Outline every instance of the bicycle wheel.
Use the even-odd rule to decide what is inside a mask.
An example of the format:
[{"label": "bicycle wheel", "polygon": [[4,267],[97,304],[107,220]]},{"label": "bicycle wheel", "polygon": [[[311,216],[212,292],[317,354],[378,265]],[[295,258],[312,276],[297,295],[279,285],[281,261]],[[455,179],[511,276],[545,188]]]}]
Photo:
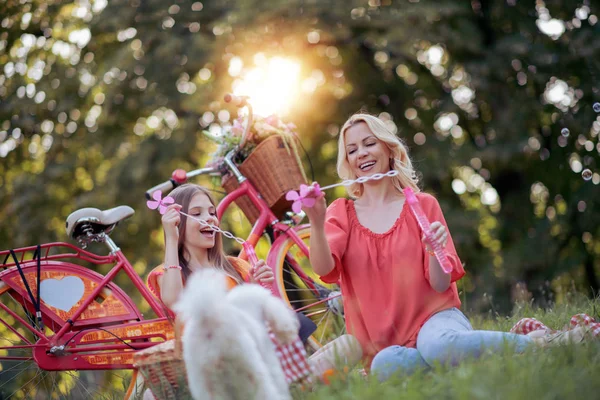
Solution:
[{"label": "bicycle wheel", "polygon": [[[285,301],[294,309],[312,319],[318,327],[308,342],[314,352],[327,343],[345,333],[341,293],[338,285],[324,284],[312,270],[309,258],[291,238],[286,238],[281,245],[276,247],[275,260],[271,266],[274,270],[275,279],[281,298]],[[309,246],[310,228],[306,227],[295,231],[307,246]]]},{"label": "bicycle wheel", "polygon": [[[40,368],[33,358],[33,350],[37,339],[34,334],[7,312],[0,307],[0,319],[16,330],[17,334],[0,322],[0,399],[32,399],[36,400],[57,399],[73,400],[94,399],[122,399],[133,400],[142,398],[142,384],[136,383],[138,375],[137,370],[63,371],[47,371]],[[24,299],[0,279],[0,302],[27,322],[34,324],[34,315],[22,304],[26,304]],[[55,333],[47,326],[45,332],[48,337]]]}]

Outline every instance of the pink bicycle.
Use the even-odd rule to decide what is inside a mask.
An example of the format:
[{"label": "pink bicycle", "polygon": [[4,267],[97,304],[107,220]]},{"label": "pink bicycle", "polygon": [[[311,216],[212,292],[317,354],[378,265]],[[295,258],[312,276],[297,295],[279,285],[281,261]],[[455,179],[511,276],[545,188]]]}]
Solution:
[{"label": "pink bicycle", "polygon": [[[106,211],[90,208],[75,211],[67,218],[67,234],[84,247],[93,242],[104,243],[108,249],[108,255],[98,255],[67,243],[51,243],[0,252],[0,399],[47,399],[116,398],[133,399],[140,396],[143,389],[133,364],[134,351],[147,348],[174,337],[172,325],[163,306],[151,293],[133,267],[110,236],[117,224],[133,214],[131,207],[121,206]],[[183,174],[178,170],[170,180],[148,191],[152,193],[157,189],[164,192],[192,177],[208,174],[232,173],[240,186],[223,198],[217,209],[219,219],[233,202],[245,194],[260,213],[246,241],[255,247],[263,233],[273,241],[266,262],[273,268],[276,277],[272,290],[298,312],[302,312],[316,323],[317,329],[308,342],[313,351],[345,332],[339,288],[321,283],[310,269],[308,241],[311,229],[306,225],[298,225],[293,217],[280,221],[253,185],[239,170],[232,160],[236,153],[232,152],[225,157],[222,165],[199,169]],[[135,287],[142,302],[139,307],[114,281],[118,273],[125,274]],[[146,319],[140,309],[155,315]]]},{"label": "pink bicycle", "polygon": [[[237,180],[239,186],[224,197],[217,206],[217,217],[221,220],[224,214],[233,202],[244,196],[252,203],[259,213],[245,241],[255,247],[261,237],[267,236],[271,244],[266,258],[267,264],[274,270],[275,280],[271,289],[298,312],[302,312],[316,323],[317,329],[308,342],[312,350],[316,351],[324,344],[339,336],[345,332],[341,294],[337,285],[324,284],[312,271],[309,259],[309,246],[310,228],[308,224],[298,224],[301,217],[290,212],[286,213],[284,220],[279,220],[254,185],[240,170],[234,161],[238,149],[234,149],[225,156],[221,164],[189,171],[175,170],[170,179],[146,191],[146,196],[149,200],[156,190],[165,193],[195,177],[204,175],[221,176],[230,175]],[[243,137],[247,136],[249,128],[252,124],[252,106],[243,99],[228,95],[225,101],[231,101],[239,107],[246,106],[249,110],[249,119]],[[248,259],[243,250],[239,257]]]},{"label": "pink bicycle", "polygon": [[[0,252],[0,363],[0,399],[56,399],[108,398],[115,396],[126,399],[136,398],[141,392],[133,365],[133,353],[174,337],[172,323],[167,317],[165,308],[150,292],[143,281],[109,235],[118,223],[135,212],[130,207],[122,206],[105,211],[91,208],[76,210],[67,218],[67,233],[84,247],[93,242],[105,243],[110,254],[100,256],[67,243],[51,243]],[[113,282],[120,271],[128,277],[145,302],[145,309],[155,315],[147,320],[129,295]],[[100,373],[84,373],[79,371],[104,371]],[[107,272],[103,274],[96,271],[107,268]]]}]

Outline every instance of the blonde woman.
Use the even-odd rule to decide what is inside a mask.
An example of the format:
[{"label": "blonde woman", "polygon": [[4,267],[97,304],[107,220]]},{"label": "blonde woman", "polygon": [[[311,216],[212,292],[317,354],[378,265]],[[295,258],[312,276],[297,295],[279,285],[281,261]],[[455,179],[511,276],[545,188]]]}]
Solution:
[{"label": "blonde woman", "polygon": [[[398,176],[351,185],[347,190],[352,199],[337,199],[327,208],[323,197],[314,207],[305,209],[311,223],[310,258],[313,269],[325,283],[340,282],[343,295],[347,331],[356,337],[362,348],[366,364],[382,380],[396,373],[410,373],[418,369],[427,368],[436,362],[455,363],[464,358],[478,356],[484,348],[499,349],[507,342],[512,344],[517,352],[521,352],[532,342],[546,343],[580,339],[580,331],[564,336],[555,341],[510,333],[473,330],[467,318],[461,311],[456,283],[465,273],[454,245],[438,201],[432,196],[419,191],[416,177],[406,146],[386,126],[379,118],[366,114],[355,114],[343,125],[339,137],[337,168],[340,179],[354,179],[395,170],[399,172]],[[434,240],[446,250],[453,268],[452,272],[447,274],[441,268],[414,217],[409,211],[402,190],[405,186],[413,189],[431,224]]]}]

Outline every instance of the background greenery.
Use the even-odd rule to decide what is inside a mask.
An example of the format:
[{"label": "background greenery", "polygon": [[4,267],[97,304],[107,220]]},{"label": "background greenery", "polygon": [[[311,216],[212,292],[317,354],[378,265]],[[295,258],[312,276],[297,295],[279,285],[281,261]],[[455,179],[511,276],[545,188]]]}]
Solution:
[{"label": "background greenery", "polygon": [[[192,169],[204,165],[216,147],[199,132],[218,122],[227,125],[237,112],[220,101],[242,73],[231,66],[243,64],[241,71],[275,55],[297,61],[302,89],[292,100],[285,119],[296,124],[307,153],[305,168],[322,184],[336,183],[335,158],[338,129],[350,114],[362,110],[379,115],[406,141],[421,177],[422,189],[438,196],[468,274],[459,286],[466,311],[509,312],[517,300],[534,301],[546,307],[569,302],[566,293],[578,291],[590,295],[598,292],[600,267],[599,156],[600,117],[593,104],[600,101],[600,9],[590,1],[410,0],[221,0],[217,1],[157,0],[5,0],[0,3],[0,248],[5,249],[51,241],[65,241],[64,219],[78,207],[110,208],[124,203],[136,208],[136,215],[117,229],[113,236],[142,276],[162,259],[162,239],[159,216],[145,207],[144,190],[167,179],[174,168]],[[379,397],[401,388],[414,395],[512,398],[525,389],[504,377],[541,382],[537,388],[548,397],[579,397],[597,391],[597,353],[583,349],[513,359],[508,363],[469,364],[451,372],[451,380],[439,381],[431,374],[392,386],[353,386],[338,398]],[[237,211],[226,215],[225,226],[242,236],[248,227]],[[573,306],[560,316],[563,324],[575,310]],[[489,324],[493,329],[509,329],[509,323]],[[330,201],[344,192],[328,193]],[[329,388],[314,395],[327,396]]]},{"label": "background greenery", "polygon": [[[423,189],[438,196],[468,273],[460,288],[469,310],[509,311],[514,298],[532,296],[543,305],[562,296],[568,287],[590,294],[599,288],[600,221],[598,165],[600,121],[592,105],[599,100],[600,41],[597,6],[587,1],[485,1],[297,0],[189,1],[127,0],[32,1],[6,0],[0,6],[0,242],[3,249],[65,239],[64,218],[78,207],[108,208],[128,203],[137,213],[113,235],[141,275],[160,262],[162,239],[159,216],[145,207],[144,190],[168,178],[175,167],[189,169],[204,165],[215,146],[199,133],[228,110],[232,120],[236,111],[220,101],[236,79],[231,73],[232,58],[243,62],[244,68],[252,66],[258,54],[291,58],[299,63],[301,80],[311,79],[294,99],[285,118],[297,125],[316,180],[324,184],[336,182],[335,159],[337,132],[347,117],[360,109],[382,116],[406,142],[421,176]],[[224,222],[240,236],[248,227],[232,212]],[[558,25],[560,35],[552,37],[543,32]],[[329,193],[329,201],[345,193]]]}]

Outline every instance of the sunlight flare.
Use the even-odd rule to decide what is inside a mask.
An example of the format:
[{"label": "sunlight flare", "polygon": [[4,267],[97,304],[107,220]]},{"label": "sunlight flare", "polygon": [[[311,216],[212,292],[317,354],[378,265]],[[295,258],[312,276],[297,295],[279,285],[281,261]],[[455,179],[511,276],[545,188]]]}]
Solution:
[{"label": "sunlight flare", "polygon": [[[265,60],[255,67],[241,73],[241,79],[236,80],[233,85],[233,91],[235,95],[249,96],[251,104],[255,113],[262,116],[267,116],[273,114],[283,115],[286,114],[297,97],[299,92],[299,76],[301,67],[299,63],[291,59],[279,57],[275,57]],[[238,65],[234,65],[235,69],[241,68]]]}]

